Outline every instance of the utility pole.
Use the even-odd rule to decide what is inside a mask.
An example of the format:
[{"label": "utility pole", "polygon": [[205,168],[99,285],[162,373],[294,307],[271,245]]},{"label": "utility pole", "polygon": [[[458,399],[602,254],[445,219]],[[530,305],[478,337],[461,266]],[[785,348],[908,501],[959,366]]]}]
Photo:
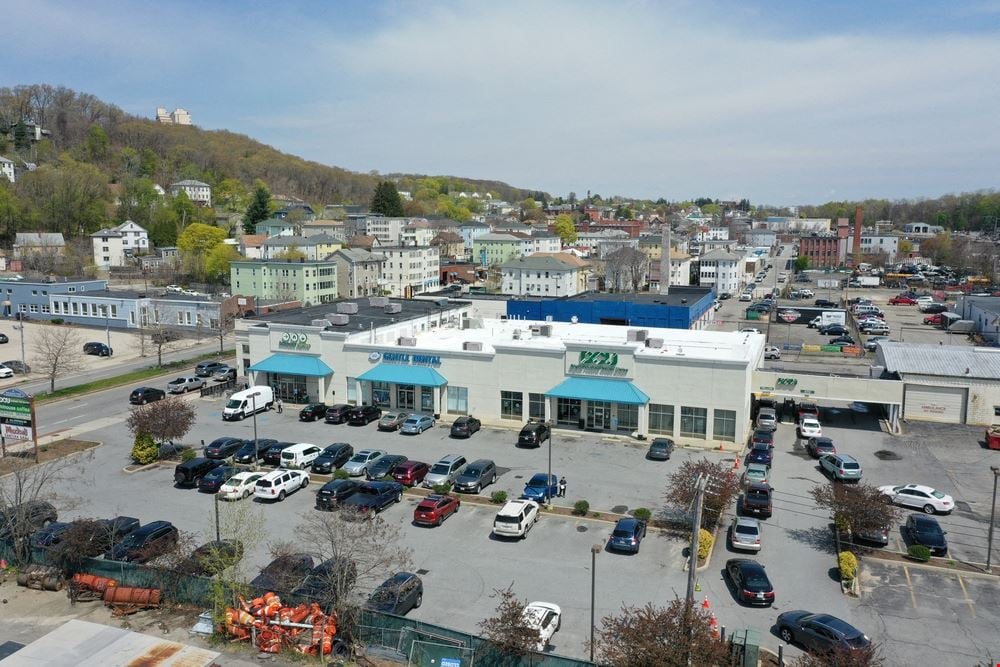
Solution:
[{"label": "utility pole", "polygon": [[1000,476],[1000,467],[995,466],[991,466],[990,469],[993,474],[993,488],[990,521],[988,532],[988,542],[986,564],[986,572],[991,573],[991,560],[993,541],[996,504],[997,486],[998,476]]},{"label": "utility pole", "polygon": [[686,599],[689,606],[694,603],[694,593],[698,560],[699,543],[703,504],[703,500],[707,481],[704,475],[699,475],[696,484],[696,493],[694,501],[694,510],[692,516],[688,579]]}]

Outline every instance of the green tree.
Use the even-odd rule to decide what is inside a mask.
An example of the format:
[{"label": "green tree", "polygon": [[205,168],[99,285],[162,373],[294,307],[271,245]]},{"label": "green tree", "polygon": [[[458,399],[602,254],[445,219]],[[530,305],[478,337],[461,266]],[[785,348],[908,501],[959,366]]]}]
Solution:
[{"label": "green tree", "polygon": [[87,136],[85,147],[86,156],[93,162],[102,162],[106,158],[110,141],[106,131],[99,125],[90,125]]},{"label": "green tree", "polygon": [[27,127],[23,120],[19,120],[15,125],[13,131],[15,150],[21,152],[30,150],[30,140]]},{"label": "green tree", "polygon": [[236,212],[245,210],[247,206],[246,200],[248,195],[246,187],[239,180],[232,178],[226,178],[219,183],[217,187],[213,189],[213,201],[219,206],[230,212]]},{"label": "green tree", "polygon": [[88,234],[102,227],[107,221],[108,192],[106,176],[96,166],[75,160],[67,154],[63,154],[57,163],[40,166],[37,170],[25,173],[17,186],[18,194],[26,205],[27,211],[39,228],[52,232],[61,232],[67,237]]},{"label": "green tree", "polygon": [[306,258],[306,254],[296,246],[292,245],[284,250],[277,253],[273,256],[277,259],[288,261],[298,261]]},{"label": "green tree", "polygon": [[178,232],[178,221],[175,211],[169,207],[160,207],[155,210],[150,227],[148,229],[150,241],[154,246],[159,247],[175,246],[177,244]]},{"label": "green tree", "polygon": [[131,458],[136,464],[143,465],[147,465],[156,461],[159,457],[159,449],[152,437],[149,433],[142,432],[135,436],[134,445],[131,452]]},{"label": "green tree", "polygon": [[154,210],[158,204],[160,199],[152,181],[147,178],[127,178],[123,184],[123,192],[119,200],[117,216],[119,221],[131,220],[148,229],[153,220]]},{"label": "green tree", "polygon": [[177,245],[183,254],[183,258],[189,271],[199,277],[206,277],[206,261],[208,253],[225,239],[227,235],[223,229],[201,223],[192,223],[185,228],[178,238]]},{"label": "green tree", "polygon": [[388,181],[380,181],[376,188],[370,204],[370,209],[372,213],[377,213],[389,217],[400,217],[404,215],[403,206],[401,199],[394,184]]},{"label": "green tree", "polygon": [[721,215],[722,210],[720,205],[715,203],[709,203],[701,206],[702,213],[709,215]]},{"label": "green tree", "polygon": [[271,216],[271,195],[267,187],[262,183],[258,183],[255,188],[251,201],[246,210],[243,221],[244,232],[248,234],[255,234],[255,229],[257,224],[266,220]]},{"label": "green tree", "polygon": [[808,256],[800,255],[795,260],[794,264],[796,271],[801,272],[806,270],[809,266],[810,261]]},{"label": "green tree", "polygon": [[577,233],[572,216],[564,213],[556,216],[553,226],[553,230],[561,239],[563,245],[569,245],[575,242],[577,238]]},{"label": "green tree", "polygon": [[207,252],[205,262],[205,274],[208,279],[214,282],[218,282],[229,277],[230,271],[230,262],[241,258],[238,252],[232,245],[224,243],[218,243]]},{"label": "green tree", "polygon": [[633,219],[633,213],[632,209],[627,206],[623,204],[619,204],[616,209],[614,213],[615,219],[629,220]]},{"label": "green tree", "polygon": [[22,215],[22,208],[20,203],[13,191],[4,184],[0,182],[0,239],[3,239],[4,246],[12,246]]},{"label": "green tree", "polygon": [[156,173],[158,168],[159,158],[155,152],[149,148],[144,148],[141,153],[139,170],[141,175],[151,179]]},{"label": "green tree", "polygon": [[123,174],[127,177],[133,177],[137,175],[140,167],[140,157],[139,153],[135,148],[129,147],[125,147],[119,153],[119,160]]},{"label": "green tree", "polygon": [[538,205],[535,199],[529,197],[523,200],[520,204],[522,211],[527,212],[538,208]]}]

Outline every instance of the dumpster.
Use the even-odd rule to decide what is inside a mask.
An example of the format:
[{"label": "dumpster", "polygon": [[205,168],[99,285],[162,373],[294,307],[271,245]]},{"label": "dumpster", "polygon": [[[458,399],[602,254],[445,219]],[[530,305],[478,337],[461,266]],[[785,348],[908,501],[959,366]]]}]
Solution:
[{"label": "dumpster", "polygon": [[1000,426],[992,426],[986,429],[986,442],[989,449],[1000,450]]}]

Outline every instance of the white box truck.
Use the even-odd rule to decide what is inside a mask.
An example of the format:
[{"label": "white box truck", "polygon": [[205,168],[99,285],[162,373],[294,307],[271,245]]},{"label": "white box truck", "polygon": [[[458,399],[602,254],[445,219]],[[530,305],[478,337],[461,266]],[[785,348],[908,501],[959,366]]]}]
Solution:
[{"label": "white box truck", "polygon": [[947,327],[947,331],[950,333],[971,334],[976,332],[976,323],[972,320],[957,320],[950,323]]},{"label": "white box truck", "polygon": [[880,284],[880,278],[877,276],[869,276],[859,275],[861,276],[856,276],[850,279],[849,284],[850,287],[860,287],[877,288]]},{"label": "white box truck", "polygon": [[228,421],[241,420],[257,412],[262,412],[272,408],[274,401],[273,388],[266,386],[254,386],[245,390],[233,393],[223,410],[223,420]]}]

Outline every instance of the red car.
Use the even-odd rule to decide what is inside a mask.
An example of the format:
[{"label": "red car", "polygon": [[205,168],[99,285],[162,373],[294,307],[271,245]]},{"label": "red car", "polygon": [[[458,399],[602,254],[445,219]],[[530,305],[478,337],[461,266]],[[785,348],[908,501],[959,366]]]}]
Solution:
[{"label": "red car", "polygon": [[928,325],[938,325],[942,323],[943,319],[942,314],[936,314],[925,317],[923,320],[923,324]]},{"label": "red car", "polygon": [[396,467],[392,474],[394,480],[405,486],[412,487],[419,484],[429,472],[429,467],[426,463],[413,460],[407,460]]},{"label": "red car", "polygon": [[910,297],[901,295],[893,297],[888,301],[889,305],[916,305],[916,300]]},{"label": "red car", "polygon": [[454,495],[428,495],[414,510],[413,523],[422,525],[440,526],[445,519],[460,508],[460,500]]}]

